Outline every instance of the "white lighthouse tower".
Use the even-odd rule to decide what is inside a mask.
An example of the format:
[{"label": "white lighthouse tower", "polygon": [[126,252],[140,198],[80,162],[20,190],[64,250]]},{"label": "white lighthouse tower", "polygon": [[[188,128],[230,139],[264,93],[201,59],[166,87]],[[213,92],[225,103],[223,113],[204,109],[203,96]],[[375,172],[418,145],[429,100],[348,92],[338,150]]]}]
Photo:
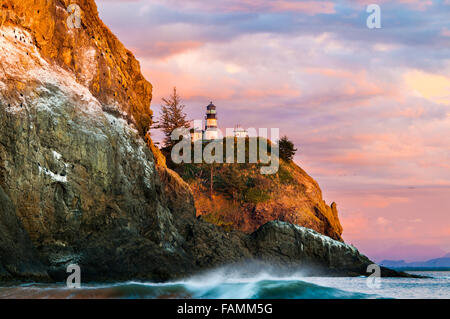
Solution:
[{"label": "white lighthouse tower", "polygon": [[217,124],[216,107],[211,101],[210,103],[207,107],[205,119],[206,121],[205,125],[205,129],[203,139],[206,140],[211,140],[218,139],[219,137],[219,133]]}]

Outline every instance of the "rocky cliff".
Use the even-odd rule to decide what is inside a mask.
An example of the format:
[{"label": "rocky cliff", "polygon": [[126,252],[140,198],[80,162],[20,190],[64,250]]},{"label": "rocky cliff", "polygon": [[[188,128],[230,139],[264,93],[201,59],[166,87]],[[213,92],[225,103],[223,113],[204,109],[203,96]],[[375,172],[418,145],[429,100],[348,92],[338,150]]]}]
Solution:
[{"label": "rocky cliff", "polygon": [[197,214],[209,221],[227,229],[237,229],[250,234],[269,221],[279,220],[306,227],[337,240],[342,241],[342,227],[340,223],[336,204],[327,205],[323,199],[321,190],[317,182],[302,169],[294,163],[281,160],[278,172],[273,175],[261,175],[257,164],[218,164],[213,167],[213,197],[210,196],[210,164],[184,164],[173,167],[190,185],[194,192]]},{"label": "rocky cliff", "polygon": [[[51,64],[56,65],[63,70],[69,72],[79,84],[86,88],[105,108],[109,108],[111,112],[123,112],[129,115],[128,120],[134,122],[140,134],[145,135],[151,122],[150,102],[152,97],[152,85],[145,80],[141,73],[139,64],[133,55],[99,19],[96,5],[93,0],[79,0],[75,1],[65,0],[58,1],[52,0],[3,0],[1,5],[0,20],[0,26],[4,26],[2,37],[13,40],[13,44],[22,49],[23,53],[32,58],[37,58],[33,53],[36,49],[40,56]],[[76,3],[80,8],[81,28],[69,28],[66,23],[69,16],[67,9],[71,3]],[[16,33],[10,26],[19,26],[23,33],[18,29]],[[15,90],[21,90],[20,86]]]},{"label": "rocky cliff", "polygon": [[81,265],[83,281],[127,280],[136,279],[159,281],[182,277],[204,269],[231,263],[240,263],[254,260],[290,268],[311,265],[310,271],[346,275],[364,274],[370,261],[354,248],[309,230],[281,222],[270,222],[250,235],[237,231],[226,232],[221,227],[196,219],[193,195],[190,188],[176,173],[156,164],[155,156],[143,138],[150,122],[151,85],[144,80],[134,58],[98,19],[94,0],[77,1],[82,10],[81,29],[69,29],[66,25],[68,1],[54,0],[2,1],[0,28],[0,280],[65,280],[67,264],[75,263]]}]

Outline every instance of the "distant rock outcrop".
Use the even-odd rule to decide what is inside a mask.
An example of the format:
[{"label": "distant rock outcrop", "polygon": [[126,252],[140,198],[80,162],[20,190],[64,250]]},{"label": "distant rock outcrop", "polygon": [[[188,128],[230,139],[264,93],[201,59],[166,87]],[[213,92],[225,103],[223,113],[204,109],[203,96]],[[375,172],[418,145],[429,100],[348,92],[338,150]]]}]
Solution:
[{"label": "distant rock outcrop", "polygon": [[[138,63],[100,21],[93,0],[78,1],[83,13],[81,29],[68,29],[65,23],[68,15],[65,6],[71,1],[41,0],[7,1],[2,1],[0,35],[0,280],[65,280],[67,264],[77,263],[82,268],[82,281],[110,281],[137,279],[159,281],[183,277],[205,269],[232,263],[255,261],[291,268],[310,266],[310,273],[327,273],[339,275],[364,275],[371,262],[354,248],[309,230],[281,222],[270,222],[251,235],[238,231],[228,232],[217,226],[196,218],[193,196],[190,188],[177,174],[164,167],[161,159],[155,159],[156,149],[152,151],[143,139],[150,120],[151,86],[140,73]],[[326,207],[316,195],[319,210],[337,218],[336,209]],[[315,186],[306,190],[319,191]]]},{"label": "distant rock outcrop", "polygon": [[425,261],[410,262],[406,262],[403,260],[384,260],[379,264],[386,267],[397,268],[450,268],[450,253],[440,258],[436,258]]}]

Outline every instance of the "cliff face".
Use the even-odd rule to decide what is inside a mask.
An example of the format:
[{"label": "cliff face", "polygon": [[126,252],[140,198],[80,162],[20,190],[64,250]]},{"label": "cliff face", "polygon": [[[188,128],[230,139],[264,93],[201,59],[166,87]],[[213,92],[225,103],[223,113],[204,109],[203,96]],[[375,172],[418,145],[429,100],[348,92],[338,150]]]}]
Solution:
[{"label": "cliff face", "polygon": [[103,106],[113,112],[124,112],[130,115],[127,120],[134,121],[140,134],[144,136],[147,131],[151,121],[150,103],[152,96],[152,86],[144,78],[140,72],[140,66],[132,53],[125,48],[99,18],[94,0],[80,0],[75,2],[81,9],[81,28],[69,28],[66,23],[69,14],[66,9],[74,1],[66,0],[57,1],[51,0],[3,0],[1,5],[0,20],[0,26],[7,28],[14,25],[21,28],[28,35],[11,34],[9,39],[22,48],[23,52],[32,55],[33,50],[38,50],[40,56],[51,64],[57,66],[73,75],[77,82],[87,88],[90,92]]},{"label": "cliff face", "polygon": [[[61,274],[68,263],[85,263],[85,275],[110,272],[113,278],[127,272],[130,278],[138,272],[140,250],[148,250],[148,254],[165,258],[184,253],[179,249],[182,239],[175,227],[154,161],[153,154],[142,138],[146,125],[141,119],[150,117],[151,85],[143,79],[137,62],[98,19],[94,1],[80,1],[84,16],[82,29],[69,29],[64,25],[68,15],[61,1],[7,1],[3,3],[0,37],[0,185],[4,193],[1,207],[4,227],[15,225],[4,239],[0,252],[1,262],[12,277],[30,277],[31,269],[42,262],[44,268],[37,268],[36,272],[46,270],[48,275]],[[17,253],[17,258],[10,258],[9,245],[16,237],[27,255]],[[160,267],[154,259],[144,267],[155,275]],[[133,98],[128,99],[125,92]]]},{"label": "cliff face", "polygon": [[36,252],[27,233],[23,228],[12,203],[0,185],[0,238],[0,281],[10,280],[14,278],[18,279],[47,280],[48,276],[45,267],[40,263]]},{"label": "cliff face", "polygon": [[185,164],[175,168],[189,183],[194,191],[195,202],[198,215],[207,220],[218,225],[251,233],[269,221],[278,220],[309,228],[342,242],[342,227],[339,221],[336,204],[327,205],[323,199],[321,189],[315,180],[293,162],[287,163],[281,160],[278,173],[274,175],[260,175],[258,166],[253,164],[222,164],[214,166],[214,194],[211,200],[209,187],[210,179],[210,166],[202,164]]},{"label": "cliff face", "polygon": [[151,86],[143,79],[136,61],[99,20],[92,0],[78,2],[83,11],[81,29],[69,30],[65,24],[67,14],[64,7],[69,1],[43,0],[8,1],[2,2],[0,27],[0,280],[65,280],[67,265],[74,263],[81,265],[83,281],[129,280],[165,280],[182,277],[204,269],[227,264],[254,260],[289,267],[311,264],[341,275],[363,274],[370,261],[354,248],[319,235],[302,236],[303,229],[280,222],[268,223],[251,236],[238,231],[227,232],[219,227],[196,218],[193,195],[188,185],[175,173],[154,163],[163,161],[154,148],[155,155],[143,139],[150,113]]}]

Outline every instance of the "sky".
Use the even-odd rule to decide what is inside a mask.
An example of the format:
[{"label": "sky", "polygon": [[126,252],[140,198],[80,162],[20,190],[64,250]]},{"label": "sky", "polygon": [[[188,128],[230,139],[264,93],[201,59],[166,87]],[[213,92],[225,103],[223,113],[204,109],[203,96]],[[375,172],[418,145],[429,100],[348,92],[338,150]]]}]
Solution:
[{"label": "sky", "polygon": [[[222,129],[240,124],[244,128],[280,128],[280,135],[287,135],[299,149],[294,160],[320,184],[326,203],[337,202],[344,240],[357,246],[360,251],[377,261],[388,259],[423,260],[442,256],[450,251],[450,0],[360,0],[346,1],[235,0],[97,0],[100,17],[140,61],[143,74],[154,86],[152,108],[157,116],[162,97],[169,95],[174,85],[182,97],[190,119],[203,119],[206,105],[212,100],[218,109],[218,124]],[[369,29],[365,23],[369,15],[365,10],[371,2],[381,7],[381,29]]]}]

